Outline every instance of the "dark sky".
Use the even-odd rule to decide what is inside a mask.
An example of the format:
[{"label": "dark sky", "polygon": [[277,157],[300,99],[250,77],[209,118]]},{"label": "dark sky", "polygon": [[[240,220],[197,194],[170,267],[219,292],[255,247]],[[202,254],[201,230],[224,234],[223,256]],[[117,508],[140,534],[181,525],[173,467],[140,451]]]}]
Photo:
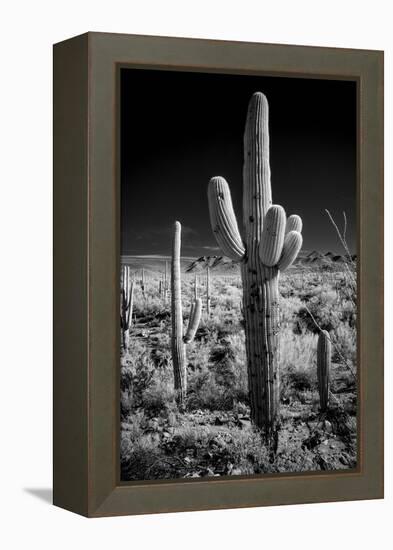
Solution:
[{"label": "dark sky", "polygon": [[355,82],[277,77],[269,77],[132,69],[121,69],[121,202],[122,254],[170,254],[173,221],[178,220],[182,223],[182,255],[194,256],[219,254],[210,226],[207,198],[207,183],[212,176],[220,175],[226,178],[230,186],[240,229],[242,232],[242,187],[243,133],[248,102],[253,92],[262,91],[269,101],[270,151],[273,202],[283,206],[288,216],[294,212],[303,218],[303,249],[343,252],[324,209],[328,208],[342,225],[342,210],[346,211],[348,222],[347,236],[351,251],[355,252],[356,214],[356,86]]}]

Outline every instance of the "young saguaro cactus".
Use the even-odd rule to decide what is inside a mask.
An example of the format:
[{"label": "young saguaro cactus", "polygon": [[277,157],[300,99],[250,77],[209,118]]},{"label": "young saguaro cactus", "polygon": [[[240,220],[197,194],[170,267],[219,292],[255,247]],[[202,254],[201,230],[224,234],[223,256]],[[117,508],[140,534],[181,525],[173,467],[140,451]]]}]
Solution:
[{"label": "young saguaro cactus", "polygon": [[122,346],[124,350],[127,350],[129,346],[129,331],[132,321],[133,303],[134,281],[131,280],[129,266],[124,265],[122,268],[121,302],[120,305],[120,323],[122,334]]},{"label": "young saguaro cactus", "polygon": [[322,330],[319,335],[317,347],[317,370],[318,386],[320,398],[320,408],[323,413],[328,409],[329,396],[330,380],[331,356],[331,342],[329,334],[326,330]]},{"label": "young saguaro cactus", "polygon": [[181,285],[180,255],[181,245],[181,224],[177,220],[174,225],[174,231],[171,266],[171,307],[172,329],[172,356],[174,372],[174,384],[178,406],[183,407],[187,389],[186,354],[186,344],[190,343],[194,338],[200,322],[202,305],[201,300],[196,298],[191,307],[189,322],[186,333],[183,337],[183,321],[182,308]]},{"label": "young saguaro cactus", "polygon": [[210,180],[208,188],[210,219],[214,235],[224,254],[236,262],[240,262],[243,286],[243,305],[245,325],[249,388],[251,407],[251,417],[255,425],[264,431],[268,443],[277,445],[279,409],[279,301],[278,281],[280,271],[288,268],[296,258],[302,244],[301,228],[302,224],[299,216],[294,215],[287,218],[284,209],[278,205],[272,205],[269,156],[268,103],[266,97],[258,92],[253,94],[248,106],[244,139],[243,194],[243,211],[244,241],[241,237],[233,208],[229,186],[223,177],[215,177]]}]

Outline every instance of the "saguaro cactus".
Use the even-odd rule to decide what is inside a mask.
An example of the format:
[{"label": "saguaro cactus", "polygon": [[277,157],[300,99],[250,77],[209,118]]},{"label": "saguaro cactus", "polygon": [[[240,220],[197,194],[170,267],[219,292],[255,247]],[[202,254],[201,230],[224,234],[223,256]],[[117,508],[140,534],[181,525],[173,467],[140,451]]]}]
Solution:
[{"label": "saguaro cactus", "polygon": [[319,335],[317,349],[317,370],[318,386],[320,398],[320,408],[323,413],[327,410],[329,399],[330,376],[331,358],[331,342],[329,334],[326,330],[322,330]]},{"label": "saguaro cactus", "polygon": [[194,295],[195,301],[198,297],[198,277],[197,273],[195,273],[194,282]]},{"label": "saguaro cactus", "polygon": [[174,385],[176,393],[176,397],[179,407],[183,407],[187,389],[186,356],[186,344],[190,343],[194,338],[200,322],[202,305],[199,298],[195,299],[191,307],[189,322],[185,336],[183,336],[183,323],[182,308],[181,285],[180,255],[181,245],[181,224],[177,221],[174,225],[174,231],[171,268],[171,306],[172,328],[172,356],[174,372]]},{"label": "saguaro cactus", "polygon": [[120,305],[120,323],[122,335],[122,343],[123,349],[127,350],[129,346],[129,330],[132,322],[133,302],[134,282],[130,276],[130,270],[129,266],[122,266],[121,302]]},{"label": "saguaro cactus", "polygon": [[209,265],[207,265],[206,270],[206,312],[208,317],[210,317],[211,305],[210,285],[210,269]]},{"label": "saguaro cactus", "polygon": [[279,413],[279,302],[278,281],[280,272],[290,266],[295,259],[302,245],[300,216],[290,216],[287,220],[283,207],[272,204],[269,156],[268,101],[262,93],[256,92],[249,102],[244,136],[243,209],[244,243],[240,234],[232,204],[229,186],[223,177],[211,178],[208,188],[209,209],[212,228],[217,241],[224,254],[235,261],[240,262],[243,286],[243,305],[245,324],[249,387],[252,419],[255,425],[264,430],[267,442],[276,445]]},{"label": "saguaro cactus", "polygon": [[166,304],[168,292],[168,263],[169,262],[165,261],[165,267],[164,286],[164,301]]}]

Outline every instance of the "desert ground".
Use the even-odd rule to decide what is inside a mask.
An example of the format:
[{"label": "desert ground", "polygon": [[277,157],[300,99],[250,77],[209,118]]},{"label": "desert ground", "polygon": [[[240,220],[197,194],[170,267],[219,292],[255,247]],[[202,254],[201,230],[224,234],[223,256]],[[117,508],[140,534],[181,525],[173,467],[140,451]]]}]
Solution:
[{"label": "desert ground", "polygon": [[[347,469],[356,467],[357,451],[356,294],[353,282],[355,257],[348,268],[348,258],[336,254],[303,251],[295,264],[280,277],[280,428],[277,452],[273,454],[266,448],[262,436],[251,424],[250,417],[242,308],[242,284],[238,266],[221,257],[182,258],[182,299],[184,324],[188,321],[192,302],[197,294],[203,304],[202,318],[193,343],[187,344],[187,372],[188,386],[185,410],[179,410],[175,402],[171,351],[170,258],[162,256],[122,256],[122,263],[129,266],[134,282],[134,298],[128,349],[121,349],[121,480],[170,479]],[[317,382],[316,358],[318,334],[321,329],[328,330],[333,343],[329,408],[321,414]],[[209,265],[210,297],[207,296],[207,269]],[[165,280],[165,262],[168,274]]]}]

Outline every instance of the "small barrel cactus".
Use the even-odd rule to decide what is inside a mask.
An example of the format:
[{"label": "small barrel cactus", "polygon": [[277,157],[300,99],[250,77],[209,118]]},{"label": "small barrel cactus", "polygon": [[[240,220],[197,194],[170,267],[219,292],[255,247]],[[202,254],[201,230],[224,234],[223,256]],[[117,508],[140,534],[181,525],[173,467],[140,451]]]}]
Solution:
[{"label": "small barrel cactus", "polygon": [[194,338],[200,322],[202,306],[201,300],[196,298],[191,307],[189,322],[185,336],[183,336],[183,321],[182,308],[181,285],[180,253],[181,249],[181,226],[180,222],[176,221],[174,227],[174,232],[172,252],[171,273],[171,307],[172,329],[172,357],[174,372],[174,384],[178,406],[182,409],[185,400],[187,388],[186,351],[186,344],[189,344]]},{"label": "small barrel cactus", "polygon": [[330,378],[331,356],[331,340],[329,334],[326,330],[322,330],[319,335],[317,349],[317,370],[318,386],[320,398],[320,408],[323,413],[328,409],[329,396]]},{"label": "small barrel cactus", "polygon": [[295,260],[302,245],[302,223],[299,216],[293,215],[287,219],[284,209],[278,205],[272,205],[269,156],[268,107],[267,98],[262,93],[256,92],[249,101],[244,138],[243,195],[243,212],[244,242],[240,234],[232,204],[229,186],[223,177],[212,177],[208,187],[208,195],[211,226],[217,242],[224,254],[234,261],[240,263],[243,286],[243,309],[245,325],[251,417],[255,425],[264,431],[268,442],[276,447],[279,412],[279,298],[278,283],[280,271],[287,269]]}]

